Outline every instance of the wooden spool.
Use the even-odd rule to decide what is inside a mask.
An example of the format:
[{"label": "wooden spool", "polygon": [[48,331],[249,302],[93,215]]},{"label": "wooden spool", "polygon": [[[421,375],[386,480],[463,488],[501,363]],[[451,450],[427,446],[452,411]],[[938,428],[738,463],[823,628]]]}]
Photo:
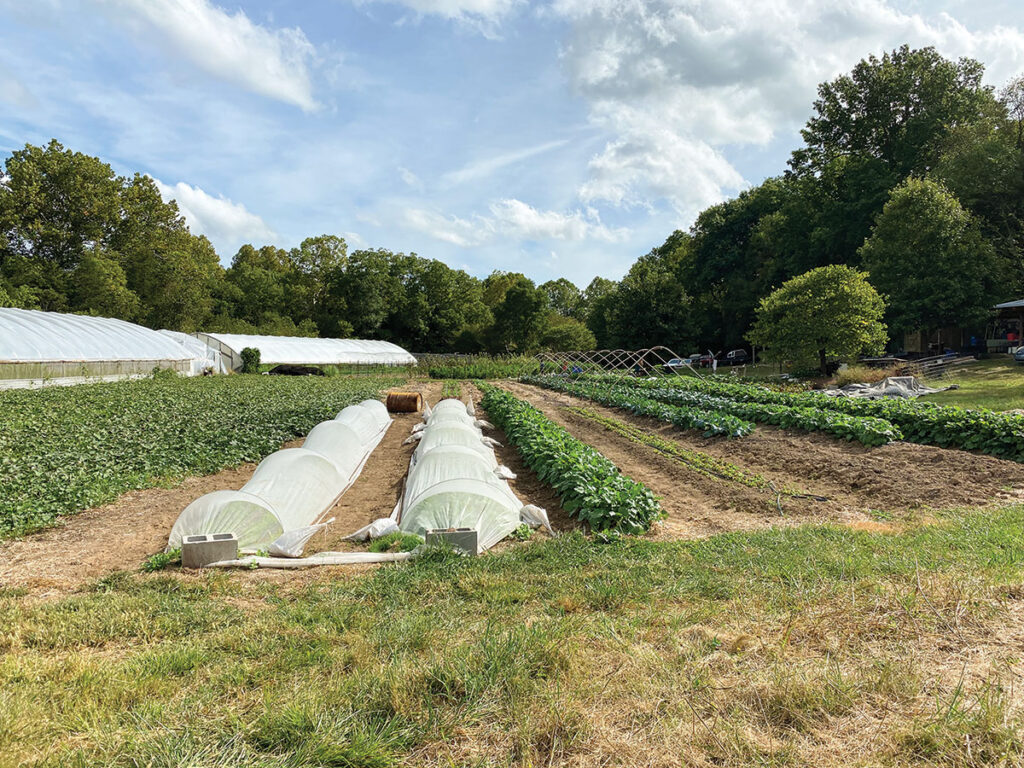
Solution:
[{"label": "wooden spool", "polygon": [[389,412],[394,413],[414,413],[419,412],[422,408],[422,395],[418,392],[388,392],[386,400],[386,406]]}]

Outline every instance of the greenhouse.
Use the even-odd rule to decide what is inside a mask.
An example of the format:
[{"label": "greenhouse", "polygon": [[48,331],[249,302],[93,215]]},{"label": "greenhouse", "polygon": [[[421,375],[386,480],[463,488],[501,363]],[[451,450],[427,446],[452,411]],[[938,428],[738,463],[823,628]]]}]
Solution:
[{"label": "greenhouse", "polygon": [[318,424],[309,434],[301,447],[281,450],[265,458],[257,467],[249,481],[239,490],[222,490],[209,493],[193,501],[181,514],[171,530],[167,550],[180,547],[185,536],[200,534],[234,533],[240,550],[251,552],[269,548],[274,552],[274,543],[287,534],[301,533],[314,527],[359,476],[365,463],[390,426],[391,420],[384,405],[379,401],[367,400],[358,405],[346,407],[334,420]]},{"label": "greenhouse", "polygon": [[192,355],[191,368],[191,375],[218,374],[224,374],[230,372],[227,365],[219,351],[211,347],[193,335],[177,331],[165,330],[160,330],[159,333],[178,342]]},{"label": "greenhouse", "polygon": [[271,365],[293,365],[398,366],[415,365],[416,360],[409,352],[390,342],[374,340],[340,339],[270,336],[220,333],[198,333],[194,335],[220,353],[232,370],[240,370],[242,366],[241,351],[246,348],[259,349],[261,363]]},{"label": "greenhouse", "polygon": [[150,374],[154,368],[166,368],[185,374],[191,374],[196,354],[171,337],[135,324],[116,319],[11,308],[0,308],[0,388],[35,386],[51,383],[76,383],[93,380],[113,380]]}]

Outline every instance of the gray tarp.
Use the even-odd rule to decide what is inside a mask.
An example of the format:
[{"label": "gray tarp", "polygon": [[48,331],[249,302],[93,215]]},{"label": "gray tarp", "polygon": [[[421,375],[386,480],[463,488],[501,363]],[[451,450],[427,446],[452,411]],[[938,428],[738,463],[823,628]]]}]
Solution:
[{"label": "gray tarp", "polygon": [[955,385],[939,388],[932,388],[925,386],[914,376],[904,376],[900,377],[888,377],[881,381],[873,384],[859,383],[850,384],[838,389],[824,390],[824,394],[836,397],[851,397],[873,399],[890,398],[913,398],[923,395],[931,394],[956,388]]}]

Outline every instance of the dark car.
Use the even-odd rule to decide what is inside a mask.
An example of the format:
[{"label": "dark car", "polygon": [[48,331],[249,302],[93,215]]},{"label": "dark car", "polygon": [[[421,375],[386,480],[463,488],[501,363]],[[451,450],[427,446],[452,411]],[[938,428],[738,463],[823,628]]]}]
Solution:
[{"label": "dark car", "polygon": [[743,365],[747,364],[749,360],[749,356],[746,350],[742,349],[736,349],[727,353],[723,361],[727,365]]},{"label": "dark car", "polygon": [[1018,347],[1014,354],[1014,360],[1019,363],[1024,363],[1024,346]]}]

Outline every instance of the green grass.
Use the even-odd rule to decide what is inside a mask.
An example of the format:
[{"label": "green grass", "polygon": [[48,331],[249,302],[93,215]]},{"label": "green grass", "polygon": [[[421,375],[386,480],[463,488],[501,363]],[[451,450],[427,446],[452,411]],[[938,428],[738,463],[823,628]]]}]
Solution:
[{"label": "green grass", "polygon": [[379,395],[381,389],[399,380],[368,377],[320,377],[226,376],[187,378],[162,375],[146,380],[0,392],[0,537],[23,534],[54,523],[58,517],[111,501],[126,491],[163,484],[182,476],[208,474],[223,468],[257,460],[280,448],[283,442],[305,434],[320,421],[333,418],[344,406]]},{"label": "green grass", "polygon": [[[65,598],[40,600],[19,592],[0,592],[0,764],[34,766],[485,766],[685,764],[726,766],[1017,765],[1024,759],[1020,713],[1012,707],[1008,687],[1014,659],[991,659],[990,640],[1004,631],[1009,609],[1024,597],[1024,506],[972,514],[951,514],[935,524],[882,535],[835,527],[802,527],[723,535],[697,542],[662,543],[624,537],[607,544],[576,534],[535,538],[499,553],[470,559],[440,553],[359,576],[331,569],[304,580],[267,582],[243,573],[118,574]],[[961,672],[961,657],[977,661],[968,674]]]},{"label": "green grass", "polygon": [[1024,409],[1024,366],[1006,356],[981,361],[958,370],[943,378],[924,382],[934,387],[957,384],[960,389],[923,397],[921,401],[979,409],[987,409],[1000,411]]}]

